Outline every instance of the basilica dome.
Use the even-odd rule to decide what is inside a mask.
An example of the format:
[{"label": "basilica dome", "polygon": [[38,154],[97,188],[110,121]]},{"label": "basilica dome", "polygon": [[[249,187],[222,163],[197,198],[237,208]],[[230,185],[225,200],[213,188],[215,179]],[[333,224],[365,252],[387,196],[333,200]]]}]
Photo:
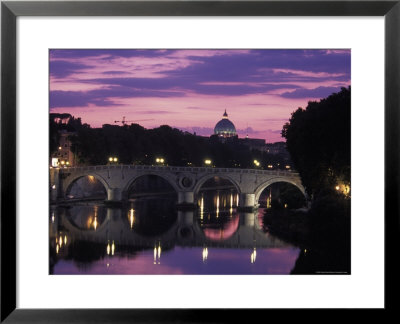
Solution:
[{"label": "basilica dome", "polygon": [[214,130],[214,134],[220,137],[232,137],[237,135],[236,133],[236,129],[233,123],[228,119],[228,115],[225,109],[225,113],[223,114],[223,118],[216,124]]}]

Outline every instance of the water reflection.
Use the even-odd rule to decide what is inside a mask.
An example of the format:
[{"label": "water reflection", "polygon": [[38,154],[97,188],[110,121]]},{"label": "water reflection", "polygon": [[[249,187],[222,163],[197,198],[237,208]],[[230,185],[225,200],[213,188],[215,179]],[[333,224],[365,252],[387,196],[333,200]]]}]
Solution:
[{"label": "water reflection", "polygon": [[98,274],[112,273],[119,274],[247,274],[290,273],[299,254],[299,249],[284,242],[264,231],[260,225],[263,211],[251,213],[240,213],[236,211],[238,196],[229,190],[200,193],[198,200],[198,209],[189,211],[176,211],[175,200],[164,195],[159,197],[134,199],[125,208],[109,208],[99,203],[75,204],[71,207],[55,207],[50,210],[50,273],[59,274],[75,273]]},{"label": "water reflection", "polygon": [[177,216],[177,212],[174,199],[163,196],[162,197],[142,198],[132,200],[127,211],[123,211],[123,214],[127,215],[126,220],[128,221],[130,230],[135,233],[148,237],[157,236],[161,235],[170,229],[171,226],[176,222]]},{"label": "water reflection", "polygon": [[224,240],[230,237],[237,231],[239,224],[239,214],[233,211],[237,206],[237,195],[231,190],[219,190],[217,191],[205,191],[200,193],[199,223],[206,237],[211,240]]},{"label": "water reflection", "polygon": [[81,205],[77,205],[64,210],[64,212],[73,226],[83,230],[91,230],[96,231],[101,224],[103,224],[106,218],[106,209],[99,207],[99,205],[87,205],[85,206]]}]

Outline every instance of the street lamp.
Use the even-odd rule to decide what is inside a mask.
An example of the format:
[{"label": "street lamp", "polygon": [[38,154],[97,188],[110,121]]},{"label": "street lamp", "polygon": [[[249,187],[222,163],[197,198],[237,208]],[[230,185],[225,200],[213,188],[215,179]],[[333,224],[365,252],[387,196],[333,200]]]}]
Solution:
[{"label": "street lamp", "polygon": [[165,158],[156,158],[156,163],[163,164],[165,160],[163,159]]},{"label": "street lamp", "polygon": [[259,167],[260,166],[260,162],[257,160],[255,160],[253,161],[256,167]]},{"label": "street lamp", "polygon": [[210,166],[212,163],[213,162],[209,159],[205,159],[207,160],[204,160],[205,165]]},{"label": "street lamp", "polygon": [[108,161],[111,163],[117,163],[118,162],[118,158],[116,157],[109,157]]}]

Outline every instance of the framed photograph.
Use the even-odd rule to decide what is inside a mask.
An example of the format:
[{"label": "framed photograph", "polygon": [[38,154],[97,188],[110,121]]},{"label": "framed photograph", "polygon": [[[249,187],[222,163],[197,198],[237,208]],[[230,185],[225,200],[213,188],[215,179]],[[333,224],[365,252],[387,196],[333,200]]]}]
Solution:
[{"label": "framed photograph", "polygon": [[394,301],[389,297],[398,281],[389,262],[398,238],[399,69],[399,1],[252,1],[128,1],[124,2],[4,1],[1,7],[2,44],[1,159],[1,319],[9,323],[39,321],[61,322],[196,321],[227,321],[256,310],[261,315],[269,309],[361,308],[392,309]]}]

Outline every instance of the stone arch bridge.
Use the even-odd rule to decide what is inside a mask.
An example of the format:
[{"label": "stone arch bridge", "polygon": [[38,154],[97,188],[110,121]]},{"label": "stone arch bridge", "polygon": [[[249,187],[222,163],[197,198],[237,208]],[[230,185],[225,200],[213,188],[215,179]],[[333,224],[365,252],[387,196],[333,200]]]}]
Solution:
[{"label": "stone arch bridge", "polygon": [[258,200],[263,190],[273,183],[280,182],[285,182],[293,184],[306,196],[305,188],[302,186],[299,174],[291,171],[224,168],[197,167],[154,166],[138,165],[106,165],[102,166],[92,166],[61,168],[54,168],[50,169],[50,198],[53,203],[59,200],[65,199],[70,186],[79,178],[87,176],[93,176],[103,184],[107,192],[107,202],[123,202],[127,197],[130,186],[141,176],[151,175],[155,175],[164,179],[174,188],[178,195],[178,204],[183,205],[191,205],[196,204],[198,192],[203,184],[208,180],[214,177],[220,177],[229,180],[236,188],[239,194],[239,208],[246,209],[251,209],[257,206]]}]

